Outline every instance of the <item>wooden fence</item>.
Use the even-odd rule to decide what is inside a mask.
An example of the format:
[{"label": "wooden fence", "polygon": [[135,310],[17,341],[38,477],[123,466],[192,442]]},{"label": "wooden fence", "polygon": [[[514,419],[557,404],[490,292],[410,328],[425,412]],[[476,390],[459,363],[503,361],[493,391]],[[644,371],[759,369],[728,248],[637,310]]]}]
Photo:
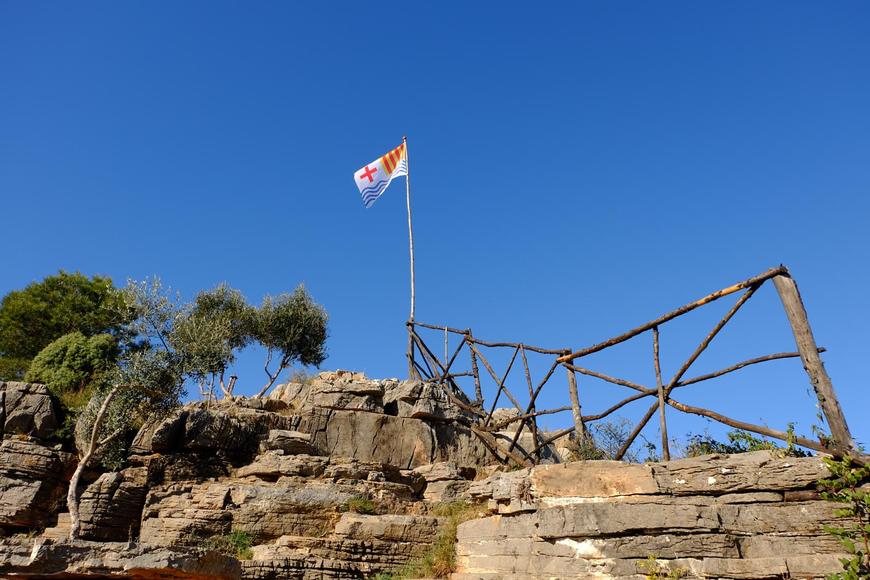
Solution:
[{"label": "wooden fence", "polygon": [[[846,421],[819,355],[823,350],[816,345],[797,286],[785,266],[780,266],[708,295],[615,337],[582,349],[547,349],[521,343],[484,341],[474,336],[471,329],[459,329],[411,321],[407,323],[409,334],[408,364],[418,378],[444,384],[447,397],[475,418],[472,428],[494,451],[500,450],[507,458],[521,465],[540,463],[544,450],[553,442],[567,436],[586,438],[588,424],[608,416],[631,402],[649,397],[653,401],[617,453],[616,458],[621,459],[653,416],[658,412],[663,459],[670,459],[665,411],[668,406],[679,411],[709,418],[731,427],[790,442],[816,451],[840,454],[853,452],[854,446]],[[675,400],[672,395],[675,390],[726,375],[752,365],[787,358],[800,358],[812,384],[831,433],[830,437],[816,441],[767,427],[733,419],[709,409],[688,405]],[[711,373],[685,378],[690,368],[742,306],[768,281],[774,285],[788,317],[798,351],[772,354],[743,361]],[[663,380],[659,356],[659,327],[683,315],[726,296],[742,292],[740,297],[695,349],[669,380]],[[582,365],[584,357],[614,346],[645,333],[651,334],[651,352],[656,381],[655,388],[594,371]],[[584,416],[578,390],[577,374],[594,377],[635,392],[599,413]],[[538,409],[536,403],[543,389],[560,375],[565,377],[568,404],[553,409]],[[420,328],[443,332],[445,348],[450,336],[459,337],[459,345],[439,358],[418,332]],[[540,416],[571,411],[573,425],[544,437],[537,424]],[[506,381],[515,364],[522,364],[529,402],[523,407]],[[527,353],[543,354],[551,363],[546,373],[535,382],[532,378]],[[486,354],[498,349],[505,349],[511,354],[505,370],[498,374]],[[503,395],[517,411],[517,415],[494,422],[494,413]],[[481,366],[496,385],[496,392],[488,406],[483,399]],[[462,390],[455,380],[460,377],[472,377],[474,385],[474,400],[459,396]],[[517,427],[509,443],[498,445],[494,434],[512,427],[515,422]],[[525,428],[531,432],[533,445],[527,450],[517,444]],[[455,370],[459,356],[465,350],[471,365],[461,370]]]}]

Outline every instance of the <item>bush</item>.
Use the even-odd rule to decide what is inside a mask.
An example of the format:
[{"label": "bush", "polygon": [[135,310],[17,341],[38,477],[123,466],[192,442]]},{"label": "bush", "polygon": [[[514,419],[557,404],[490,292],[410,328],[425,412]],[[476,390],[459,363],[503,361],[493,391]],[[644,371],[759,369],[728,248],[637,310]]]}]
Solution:
[{"label": "bush", "polygon": [[[709,434],[699,435],[689,435],[687,445],[685,449],[685,457],[695,457],[710,454],[734,454],[765,450],[778,452],[786,456],[799,457],[808,457],[809,453],[795,446],[792,442],[788,442],[786,447],[781,447],[772,440],[757,436],[749,432],[741,430],[732,430],[727,435],[728,443],[718,441]],[[795,427],[791,423],[788,428],[788,433],[793,436]]]},{"label": "bush", "polygon": [[42,350],[55,340],[70,333],[78,332],[88,337],[106,333],[121,337],[127,317],[122,298],[109,278],[97,276],[90,278],[79,273],[61,272],[6,295],[0,304],[0,361],[0,379],[21,379],[31,360]]},{"label": "bush", "polygon": [[457,530],[459,524],[480,516],[483,510],[480,506],[459,501],[440,504],[432,508],[432,515],[439,516],[445,518],[438,536],[430,549],[421,557],[410,562],[400,571],[387,577],[396,579],[436,577],[445,578],[455,571],[456,565],[456,552]]},{"label": "bush", "polygon": [[253,555],[252,551],[253,539],[249,533],[244,531],[235,530],[227,534],[209,537],[205,540],[202,545],[205,549],[216,551],[229,556],[242,560],[251,559]]},{"label": "bush", "polygon": [[60,402],[64,416],[64,424],[58,434],[63,440],[72,437],[77,418],[88,402],[95,387],[105,384],[110,373],[114,370],[119,354],[117,339],[108,333],[86,338],[81,332],[73,332],[57,339],[44,348],[33,360],[25,376],[26,381],[45,384]]},{"label": "bush", "polygon": [[843,504],[844,507],[836,509],[835,515],[842,518],[847,518],[850,523],[849,527],[824,526],[825,531],[837,537],[851,557],[840,559],[845,572],[828,575],[829,580],[854,580],[870,578],[870,491],[866,486],[870,481],[870,467],[855,465],[849,457],[837,461],[830,458],[823,459],[831,474],[830,477],[820,481],[819,486],[823,489],[822,496],[826,500]]},{"label": "bush", "polygon": [[360,514],[368,515],[375,514],[377,510],[376,505],[370,499],[363,497],[354,497],[347,501],[345,505],[346,510]]}]

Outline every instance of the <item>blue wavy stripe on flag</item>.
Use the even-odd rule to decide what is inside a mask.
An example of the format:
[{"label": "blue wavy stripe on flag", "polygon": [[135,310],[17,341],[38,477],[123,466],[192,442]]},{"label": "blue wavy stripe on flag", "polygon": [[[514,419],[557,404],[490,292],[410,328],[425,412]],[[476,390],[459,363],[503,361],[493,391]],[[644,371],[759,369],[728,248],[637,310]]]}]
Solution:
[{"label": "blue wavy stripe on flag", "polygon": [[367,193],[374,192],[381,193],[385,189],[389,182],[389,180],[383,180],[365,188],[360,191],[361,195],[365,196]]}]

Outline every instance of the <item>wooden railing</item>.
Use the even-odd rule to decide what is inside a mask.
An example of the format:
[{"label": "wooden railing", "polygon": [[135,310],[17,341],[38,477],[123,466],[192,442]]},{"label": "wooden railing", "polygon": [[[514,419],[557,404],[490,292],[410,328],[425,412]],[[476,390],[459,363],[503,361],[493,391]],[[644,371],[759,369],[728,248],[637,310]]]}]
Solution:
[{"label": "wooden railing", "polygon": [[[523,465],[540,462],[544,450],[555,441],[567,436],[587,438],[587,424],[603,419],[631,402],[650,397],[653,401],[616,454],[616,459],[621,459],[653,416],[659,414],[662,454],[665,460],[670,459],[666,407],[715,420],[731,427],[786,441],[820,452],[850,453],[854,446],[847,424],[819,354],[825,351],[816,345],[796,284],[784,266],[780,266],[708,295],[615,337],[579,350],[543,348],[522,343],[485,341],[475,337],[471,330],[409,321],[409,364],[419,379],[432,381],[450,387],[444,390],[451,400],[475,418],[472,429],[491,446],[500,449],[508,459]],[[731,418],[709,409],[688,405],[673,399],[674,390],[723,376],[753,365],[786,358],[800,358],[811,382],[832,435],[816,441],[771,428]],[[691,367],[743,305],[768,281],[772,282],[786,311],[797,346],[797,351],[771,354],[742,361],[717,371],[684,379]],[[739,299],[718,322],[667,382],[663,380],[660,361],[660,326],[723,297],[741,292]],[[644,333],[651,333],[651,352],[656,381],[654,388],[592,370],[580,364],[585,356],[610,348]],[[600,413],[584,415],[578,391],[577,374],[593,377],[635,391],[631,394]],[[544,387],[560,375],[565,377],[568,404],[550,409],[538,409],[536,403]],[[418,332],[418,328],[444,332],[446,348],[450,336],[459,337],[459,345],[439,358]],[[538,417],[571,411],[572,425],[545,437],[538,425]],[[523,406],[506,381],[515,364],[522,364],[529,404]],[[537,381],[533,381],[527,352],[545,356],[549,362],[548,370]],[[511,355],[503,373],[497,373],[486,353],[505,348]],[[494,423],[493,417],[502,396],[518,411],[516,415]],[[456,381],[461,377],[473,377],[474,398],[456,396],[463,391]],[[497,388],[491,402],[486,406],[481,385],[488,375]],[[505,430],[515,422],[517,426],[509,443],[497,445],[493,433]],[[517,445],[524,428],[531,432],[533,444],[529,450]],[[462,370],[455,370],[462,351],[467,352],[470,365]]]}]

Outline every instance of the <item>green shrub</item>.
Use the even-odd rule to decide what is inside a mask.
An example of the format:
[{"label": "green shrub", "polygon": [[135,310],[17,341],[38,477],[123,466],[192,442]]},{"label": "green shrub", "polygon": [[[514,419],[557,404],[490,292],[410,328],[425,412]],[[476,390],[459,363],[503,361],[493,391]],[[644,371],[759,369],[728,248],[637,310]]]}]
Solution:
[{"label": "green shrub", "polygon": [[661,564],[655,556],[651,555],[646,560],[639,563],[638,565],[645,575],[648,580],[678,580],[686,576],[688,573],[685,569],[678,567],[672,568],[667,564]]},{"label": "green shrub", "polygon": [[459,501],[440,504],[431,509],[431,514],[445,518],[435,542],[425,554],[409,563],[401,570],[386,577],[397,580],[415,578],[425,578],[430,577],[443,578],[448,576],[456,569],[456,552],[457,530],[459,524],[480,516],[482,512],[481,506]]},{"label": "green shrub", "polygon": [[375,503],[365,497],[354,497],[347,501],[344,508],[348,511],[366,515],[376,514],[377,509]]},{"label": "green shrub", "polygon": [[865,484],[870,483],[870,467],[855,465],[849,457],[838,461],[828,458],[822,458],[831,473],[831,477],[820,481],[819,485],[822,489],[822,498],[845,505],[834,512],[839,517],[848,518],[851,527],[824,526],[825,531],[837,537],[851,557],[841,559],[844,571],[826,576],[830,580],[856,580],[870,578],[870,491]]},{"label": "green shrub", "polygon": [[[736,454],[764,450],[775,451],[785,456],[798,457],[808,457],[809,453],[795,446],[790,440],[785,447],[781,447],[774,441],[743,430],[732,430],[727,435],[728,443],[718,441],[708,434],[702,435],[689,435],[685,453],[686,457],[695,457],[710,454]],[[788,433],[790,437],[794,437],[794,424],[789,424]]]},{"label": "green shrub", "polygon": [[105,384],[109,374],[115,369],[120,351],[117,339],[108,333],[88,337],[77,331],[56,339],[39,352],[30,364],[24,378],[28,382],[43,383],[60,402],[65,421],[57,435],[62,439],[68,439],[72,437],[76,422],[81,412],[88,403],[95,389]]},{"label": "green shrub", "polygon": [[251,559],[253,555],[251,548],[253,544],[253,539],[250,534],[244,531],[235,530],[227,534],[209,537],[203,543],[203,547],[207,549],[216,551],[229,556],[244,560]]}]

